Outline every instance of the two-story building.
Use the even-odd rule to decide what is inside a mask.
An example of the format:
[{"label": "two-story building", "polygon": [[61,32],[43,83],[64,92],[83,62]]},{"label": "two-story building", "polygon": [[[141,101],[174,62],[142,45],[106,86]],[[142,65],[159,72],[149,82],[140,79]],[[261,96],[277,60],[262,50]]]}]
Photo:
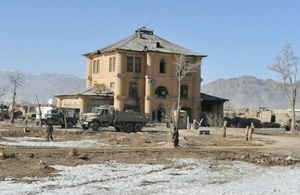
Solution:
[{"label": "two-story building", "polygon": [[[201,59],[208,56],[187,49],[166,40],[155,35],[151,29],[143,27],[136,30],[134,34],[126,38],[101,49],[89,53],[83,54],[87,58],[86,81],[86,90],[79,92],[56,96],[57,98],[57,106],[62,107],[66,106],[70,107],[75,104],[80,108],[81,112],[86,112],[90,111],[92,106],[110,103],[117,109],[121,111],[132,110],[151,114],[153,121],[162,121],[165,108],[170,108],[176,104],[178,92],[178,81],[176,75],[176,68],[174,64],[175,56],[182,54],[194,58]],[[182,110],[186,111],[191,120],[200,118],[201,104],[201,99],[200,95],[201,89],[201,70],[187,75],[181,82],[181,102]]]}]

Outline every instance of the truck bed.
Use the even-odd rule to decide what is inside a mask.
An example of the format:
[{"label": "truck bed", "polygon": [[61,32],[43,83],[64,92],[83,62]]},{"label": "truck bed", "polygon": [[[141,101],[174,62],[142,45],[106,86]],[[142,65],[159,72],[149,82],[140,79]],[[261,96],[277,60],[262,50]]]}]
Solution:
[{"label": "truck bed", "polygon": [[149,116],[150,115],[141,113],[133,112],[117,112],[116,115],[116,122],[119,121],[133,122],[137,123],[135,122],[145,123],[149,122]]}]

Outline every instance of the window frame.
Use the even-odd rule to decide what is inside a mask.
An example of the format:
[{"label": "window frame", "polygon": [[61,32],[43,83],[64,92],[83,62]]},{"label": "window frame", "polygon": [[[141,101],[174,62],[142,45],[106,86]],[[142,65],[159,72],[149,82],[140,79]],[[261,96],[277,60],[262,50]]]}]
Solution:
[{"label": "window frame", "polygon": [[159,70],[159,74],[166,74],[166,62],[164,58],[163,57],[160,61]]},{"label": "window frame", "polygon": [[155,96],[156,94],[158,98],[166,98],[166,95],[168,95],[168,91],[166,87],[162,86],[158,86],[160,87],[157,87],[155,91]]},{"label": "window frame", "polygon": [[129,83],[128,91],[129,90],[128,96],[132,98],[137,98],[138,96],[138,83],[134,81],[130,82]]},{"label": "window frame", "polygon": [[93,71],[92,69],[93,74],[98,74],[100,71],[99,72],[100,68],[99,69],[100,65],[100,61],[98,58],[97,60],[93,60]]},{"label": "window frame", "polygon": [[[180,98],[187,99],[188,97],[188,85],[181,85],[180,90]],[[184,91],[185,90],[187,91]]]},{"label": "window frame", "polygon": [[109,60],[109,72],[114,72],[115,70],[115,65],[116,57],[110,57]]},{"label": "window frame", "polygon": [[[129,56],[127,57],[126,68],[126,72],[133,72],[133,64],[134,64],[133,60],[134,58]],[[131,60],[131,61],[128,60],[132,59]]]},{"label": "window frame", "polygon": [[[140,57],[134,57],[134,72],[137,73],[141,73],[142,65],[142,58]],[[136,62],[139,61],[139,63]]]},{"label": "window frame", "polygon": [[126,72],[133,73],[142,73],[142,57],[127,56],[126,63]]}]

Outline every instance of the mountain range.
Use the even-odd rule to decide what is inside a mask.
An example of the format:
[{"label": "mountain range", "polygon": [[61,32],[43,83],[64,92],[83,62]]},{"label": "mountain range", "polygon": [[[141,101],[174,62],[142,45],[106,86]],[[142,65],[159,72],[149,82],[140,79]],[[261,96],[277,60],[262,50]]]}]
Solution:
[{"label": "mountain range", "polygon": [[[16,98],[16,102],[25,102],[36,103],[38,99],[39,103],[47,103],[50,99],[50,101],[54,99],[54,95],[68,92],[76,90],[85,88],[85,80],[69,74],[53,73],[38,73],[40,74],[32,73],[22,73],[23,77],[23,81],[20,87],[17,88]],[[15,74],[16,71],[6,70],[0,70],[0,76],[2,79],[0,83],[0,88],[6,88],[7,90],[4,96],[1,97],[0,101],[5,102],[11,102],[12,97],[13,93],[13,85],[9,81],[7,75],[10,74]]]},{"label": "mountain range", "polygon": [[[285,95],[281,88],[278,88],[282,84],[270,79],[264,80],[251,76],[242,76],[237,78],[219,79],[201,86],[201,92],[203,93],[230,100],[225,103],[225,107],[230,108],[248,108],[257,109],[260,107],[265,107],[271,109],[285,109],[290,108]],[[16,102],[27,102],[36,103],[38,98],[40,103],[46,103],[50,100],[54,99],[54,95],[73,91],[85,88],[85,79],[74,76],[74,75],[58,73],[42,73],[38,74],[34,73],[22,73],[24,77],[22,84],[17,90]],[[5,95],[0,98],[0,102],[10,102],[12,95],[12,84],[7,80],[7,75],[15,72],[10,70],[4,70],[0,69],[0,76],[2,79],[0,84],[0,88],[5,87],[7,90]]]},{"label": "mountain range", "polygon": [[[270,79],[264,80],[251,76],[242,76],[237,78],[224,79],[220,79],[204,85],[201,88],[201,92],[211,95],[227,99],[229,100],[226,104],[231,108],[248,108],[257,109],[260,107],[264,107],[270,109],[289,109],[290,107],[287,99],[283,89],[279,87],[283,84]],[[298,100],[295,105],[299,104]]]}]

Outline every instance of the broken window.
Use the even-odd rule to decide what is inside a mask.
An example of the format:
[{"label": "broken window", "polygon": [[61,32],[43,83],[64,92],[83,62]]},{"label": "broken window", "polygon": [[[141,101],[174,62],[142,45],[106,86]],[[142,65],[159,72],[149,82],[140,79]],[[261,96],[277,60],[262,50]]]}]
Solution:
[{"label": "broken window", "polygon": [[160,66],[159,73],[165,74],[166,72],[166,64],[164,59],[163,57],[160,61]]},{"label": "broken window", "polygon": [[188,98],[188,85],[181,85],[180,94],[181,98]]},{"label": "broken window", "polygon": [[155,93],[159,98],[165,98],[166,96],[167,94],[168,96],[168,91],[166,87],[162,86],[158,86],[160,87],[156,88]]},{"label": "broken window", "polygon": [[142,59],[139,57],[127,57],[127,72],[130,72],[141,73],[142,69]]},{"label": "broken window", "polygon": [[126,68],[127,72],[133,72],[133,57],[127,57],[127,70]]},{"label": "broken window", "polygon": [[135,72],[137,73],[141,73],[141,58],[137,57],[135,59]]},{"label": "broken window", "polygon": [[138,83],[136,82],[130,82],[129,85],[129,97],[138,97]]}]

